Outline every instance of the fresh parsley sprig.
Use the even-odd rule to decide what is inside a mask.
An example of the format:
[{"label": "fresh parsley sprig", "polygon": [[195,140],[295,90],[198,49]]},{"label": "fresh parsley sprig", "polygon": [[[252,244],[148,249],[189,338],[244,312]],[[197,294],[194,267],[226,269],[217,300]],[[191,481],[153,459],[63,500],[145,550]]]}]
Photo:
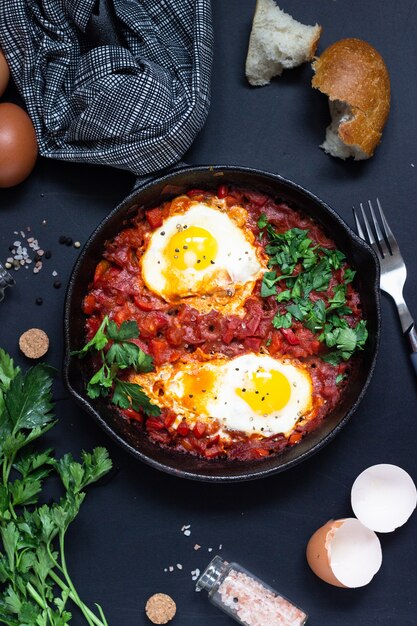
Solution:
[{"label": "fresh parsley sprig", "polygon": [[[81,463],[77,462],[68,454],[58,461],[50,448],[41,451],[33,449],[33,444],[55,424],[51,391],[53,369],[41,363],[23,374],[4,350],[0,349],[0,591],[0,623],[10,626],[64,626],[71,621],[70,602],[78,607],[89,626],[108,626],[104,613],[98,604],[96,614],[82,601],[72,581],[66,564],[65,543],[67,529],[78,513],[85,496],[85,488],[98,480],[111,469],[112,464],[105,449],[97,448],[91,453],[82,452]],[[63,494],[59,501],[40,505],[39,501],[46,479],[54,474],[61,479]]]},{"label": "fresh parsley sprig", "polygon": [[[261,297],[275,296],[277,302],[281,304],[280,309],[274,317],[272,323],[275,328],[289,329],[295,320],[300,322],[314,333],[319,335],[319,339],[329,348],[329,353],[322,358],[335,365],[342,360],[348,360],[355,350],[363,349],[367,338],[366,324],[362,319],[354,329],[350,327],[345,317],[353,312],[346,304],[347,285],[354,279],[355,272],[346,266],[345,256],[340,250],[330,249],[314,244],[307,231],[297,228],[290,229],[283,233],[278,233],[263,213],[257,221],[262,237],[266,234],[269,239],[265,249],[269,257],[269,271],[264,273],[261,288]],[[328,290],[334,271],[343,269],[343,283],[336,285],[330,298],[326,302],[323,298],[311,297],[311,293],[323,292]]]},{"label": "fresh parsley sprig", "polygon": [[72,354],[83,358],[90,352],[96,353],[100,357],[102,365],[94,374],[87,384],[87,393],[90,398],[106,397],[110,395],[112,403],[123,409],[131,408],[136,411],[142,411],[149,416],[159,416],[160,408],[152,403],[140,385],[123,380],[119,376],[119,372],[131,367],[136,372],[146,373],[153,370],[153,359],[130,340],[139,337],[139,329],[136,321],[124,321],[119,328],[114,321],[105,316],[95,335],[81,350],[72,352]]}]

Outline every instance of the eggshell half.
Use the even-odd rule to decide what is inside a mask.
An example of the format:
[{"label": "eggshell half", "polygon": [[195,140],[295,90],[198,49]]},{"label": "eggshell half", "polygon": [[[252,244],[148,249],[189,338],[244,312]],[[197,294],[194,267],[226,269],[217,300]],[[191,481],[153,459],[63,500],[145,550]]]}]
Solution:
[{"label": "eggshell half", "polygon": [[348,588],[355,588],[363,586],[369,583],[380,568],[382,561],[382,552],[379,540],[375,533],[366,527],[356,518],[347,518],[339,520],[330,521],[313,534],[307,546],[307,560],[311,568],[316,575],[326,582],[336,586]]},{"label": "eggshell half", "polygon": [[352,486],[351,495],[352,508],[357,518],[366,526],[374,531],[383,533],[390,532],[401,526],[409,519],[417,504],[417,492],[415,484],[409,474],[399,466],[388,464],[378,464],[368,468],[359,475]]},{"label": "eggshell half", "polygon": [[311,569],[319,578],[332,585],[343,587],[345,586],[336,578],[330,565],[329,554],[329,546],[337,529],[343,524],[344,520],[329,520],[326,524],[319,528],[311,537],[307,545],[306,553],[307,561]]}]

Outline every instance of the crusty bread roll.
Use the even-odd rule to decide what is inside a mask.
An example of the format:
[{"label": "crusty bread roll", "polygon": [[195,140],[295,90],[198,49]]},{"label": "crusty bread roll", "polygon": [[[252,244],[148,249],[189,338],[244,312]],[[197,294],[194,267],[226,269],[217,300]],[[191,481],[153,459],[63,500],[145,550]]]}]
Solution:
[{"label": "crusty bread roll", "polygon": [[246,78],[252,86],[262,86],[268,84],[272,77],[281,75],[283,69],[296,67],[307,61],[312,61],[322,29],[319,25],[311,26],[302,24],[280,9],[273,0],[257,0],[246,62]]},{"label": "crusty bread roll", "polygon": [[349,38],[338,41],[326,49],[312,64],[315,74],[312,80],[312,86],[328,96],[332,122],[326,131],[326,138],[321,147],[329,154],[344,159],[351,156],[356,160],[362,160],[371,157],[382,136],[382,132],[388,116],[390,107],[390,81],[388,71],[380,54],[368,43],[359,39]]}]

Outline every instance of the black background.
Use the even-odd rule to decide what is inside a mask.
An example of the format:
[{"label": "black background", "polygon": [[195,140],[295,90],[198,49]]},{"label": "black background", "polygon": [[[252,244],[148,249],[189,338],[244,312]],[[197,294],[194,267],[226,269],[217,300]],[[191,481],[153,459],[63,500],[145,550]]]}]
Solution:
[{"label": "black background", "polygon": [[[360,408],[337,438],[316,456],[292,470],[258,482],[229,485],[197,484],[167,476],[139,463],[114,446],[67,395],[58,379],[54,388],[60,422],[46,438],[59,454],[106,444],[118,470],[106,486],[92,488],[68,537],[68,564],[81,595],[90,604],[100,602],[111,626],[135,626],[149,623],[143,609],[147,597],[159,590],[171,594],[178,604],[176,622],[180,626],[226,625],[232,622],[209,604],[204,593],[195,594],[190,570],[202,569],[216,552],[251,569],[308,612],[310,626],[409,626],[417,624],[416,515],[402,528],[389,535],[380,535],[383,551],[383,566],[369,586],[354,591],[330,587],[314,576],[305,562],[305,546],[311,534],[328,519],[351,516],[350,488],[358,473],[374,463],[397,463],[417,479],[417,384],[401,334],[393,303],[383,296],[383,323],[381,344],[375,374]],[[244,64],[254,5],[253,0],[213,0],[215,43],[211,109],[205,127],[184,160],[193,165],[218,163],[246,165],[276,172],[305,186],[331,205],[352,225],[351,206],[378,195],[398,238],[409,272],[405,294],[412,311],[417,312],[417,267],[414,253],[417,225],[417,120],[416,116],[417,2],[410,0],[391,2],[352,0],[285,1],[282,7],[303,23],[322,23],[324,30],[318,52],[341,37],[360,37],[372,43],[386,59],[392,82],[392,109],[381,145],[370,162],[344,162],[327,156],[319,149],[329,117],[326,98],[309,87],[312,74],[309,65],[288,72],[265,88],[251,89],[245,81]],[[48,361],[60,368],[63,347],[62,322],[64,291],[78,250],[58,244],[61,233],[83,243],[100,220],[128,194],[135,180],[131,174],[104,167],[62,163],[40,158],[31,177],[18,187],[0,191],[0,257],[4,263],[11,243],[20,238],[12,233],[30,226],[43,248],[52,250],[52,257],[37,276],[25,268],[15,273],[16,283],[0,306],[0,343],[25,368],[28,364],[17,350],[18,336],[29,327],[45,328],[51,339]],[[19,101],[11,85],[2,100]],[[52,271],[57,270],[62,288],[54,289]],[[191,524],[191,537],[185,537],[181,531],[183,524]],[[36,297],[43,297],[44,306],[35,306]],[[76,615],[72,623],[76,626],[84,622]],[[163,572],[171,564],[174,572]]]}]

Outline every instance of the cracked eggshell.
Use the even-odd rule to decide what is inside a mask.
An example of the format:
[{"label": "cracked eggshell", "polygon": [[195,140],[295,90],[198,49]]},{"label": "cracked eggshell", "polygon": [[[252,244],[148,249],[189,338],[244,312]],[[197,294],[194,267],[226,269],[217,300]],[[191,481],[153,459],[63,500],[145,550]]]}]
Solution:
[{"label": "cracked eggshell", "polygon": [[314,533],[308,542],[306,554],[308,563],[313,572],[320,578],[331,585],[347,588],[355,588],[364,586],[369,583],[380,568],[382,561],[382,552],[379,540],[375,533],[355,518],[345,518],[338,520],[331,520]]},{"label": "cracked eggshell", "polygon": [[409,474],[399,466],[388,464],[378,464],[368,468],[359,475],[352,486],[351,495],[351,504],[355,515],[363,524],[374,531],[384,533],[393,531],[404,524],[410,517],[417,505],[417,492],[415,484]]}]

